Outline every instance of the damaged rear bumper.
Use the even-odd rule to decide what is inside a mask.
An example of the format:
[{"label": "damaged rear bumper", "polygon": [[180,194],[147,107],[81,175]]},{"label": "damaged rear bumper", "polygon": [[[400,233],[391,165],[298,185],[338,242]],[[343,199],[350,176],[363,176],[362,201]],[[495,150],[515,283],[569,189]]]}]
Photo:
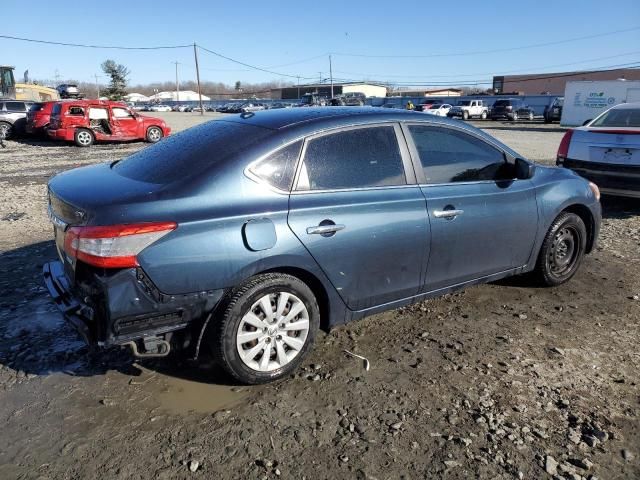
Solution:
[{"label": "damaged rear bumper", "polygon": [[75,329],[88,345],[99,346],[124,345],[140,340],[151,339],[170,339],[172,333],[183,330],[189,333],[181,341],[181,349],[190,346],[194,340],[199,340],[204,317],[212,311],[224,294],[224,290],[219,290],[180,295],[167,295],[159,292],[141,269],[124,269],[108,275],[91,274],[89,279],[71,284],[60,260],[44,264],[43,273],[45,284],[53,300],[65,318]]}]

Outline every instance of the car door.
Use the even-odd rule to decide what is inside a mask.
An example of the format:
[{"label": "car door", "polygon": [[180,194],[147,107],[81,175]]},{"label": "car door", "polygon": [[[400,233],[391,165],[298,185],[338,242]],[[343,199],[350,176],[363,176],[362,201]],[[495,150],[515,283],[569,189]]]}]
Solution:
[{"label": "car door", "polygon": [[129,109],[122,107],[115,107],[111,107],[111,115],[112,135],[122,139],[132,139],[138,137],[138,120]]},{"label": "car door", "polygon": [[398,124],[385,124],[354,127],[322,133],[306,139],[294,188],[290,197],[289,226],[308,250],[351,310],[361,310],[417,294],[420,288],[424,262],[428,256],[429,232],[426,203],[414,176],[405,142],[397,141],[402,132]]},{"label": "car door", "polygon": [[504,152],[480,136],[456,127],[421,124],[406,124],[404,128],[420,185],[426,199],[431,229],[430,255],[426,269],[425,291],[432,291],[523,266],[527,263],[534,244],[537,228],[537,208],[534,184],[530,180],[514,180],[515,166],[507,160]]}]

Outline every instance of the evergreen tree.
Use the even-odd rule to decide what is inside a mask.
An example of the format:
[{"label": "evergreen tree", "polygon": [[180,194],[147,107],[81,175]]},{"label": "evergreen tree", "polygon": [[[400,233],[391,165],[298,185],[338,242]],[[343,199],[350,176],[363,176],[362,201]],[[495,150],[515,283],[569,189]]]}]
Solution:
[{"label": "evergreen tree", "polygon": [[105,74],[111,78],[109,86],[101,92],[105,96],[106,96],[111,100],[122,100],[126,94],[127,77],[130,72],[124,65],[118,64],[113,60],[109,59],[102,63],[101,67]]}]

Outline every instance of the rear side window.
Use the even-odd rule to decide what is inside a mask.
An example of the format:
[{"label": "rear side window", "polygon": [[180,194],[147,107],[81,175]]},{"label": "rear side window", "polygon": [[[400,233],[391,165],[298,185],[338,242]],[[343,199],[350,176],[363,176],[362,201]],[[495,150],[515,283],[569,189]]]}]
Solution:
[{"label": "rear side window", "polygon": [[5,103],[6,109],[7,111],[18,112],[24,112],[26,111],[25,104],[24,102],[7,102]]},{"label": "rear side window", "polygon": [[158,184],[165,184],[201,174],[247,148],[265,139],[274,133],[269,129],[241,123],[218,120],[201,124],[166,138],[160,142],[146,148],[115,164],[112,168],[123,176],[136,180]]},{"label": "rear side window", "polygon": [[297,186],[297,190],[317,190],[362,188],[401,185],[407,184],[403,164],[394,128],[390,126],[377,127],[359,128],[326,135],[310,140],[309,139]]},{"label": "rear side window", "polygon": [[417,150],[426,179],[426,183],[433,184],[507,179],[513,176],[502,152],[483,141],[466,133],[454,129],[416,125],[411,125],[409,129]]},{"label": "rear side window", "polygon": [[299,141],[278,150],[262,160],[253,165],[250,169],[251,173],[275,187],[282,190],[290,191],[295,171],[295,165],[301,149],[303,141]]},{"label": "rear side window", "polygon": [[68,110],[68,114],[71,115],[83,116],[84,114],[84,110],[82,107],[76,106],[70,106]]}]

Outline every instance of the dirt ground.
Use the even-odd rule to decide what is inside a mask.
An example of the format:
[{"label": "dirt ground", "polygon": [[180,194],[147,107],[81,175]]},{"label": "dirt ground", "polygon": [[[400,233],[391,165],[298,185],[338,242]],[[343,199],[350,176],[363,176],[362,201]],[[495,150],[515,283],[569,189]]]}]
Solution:
[{"label": "dirt ground", "polygon": [[[112,350],[96,357],[89,353],[49,300],[41,279],[41,265],[55,256],[46,210],[46,182],[55,173],[81,165],[116,160],[142,148],[146,144],[96,145],[88,149],[23,138],[0,150],[0,479],[108,479],[186,478],[387,479],[407,478],[602,479],[640,479],[640,201],[603,199],[604,216],[599,245],[570,283],[554,289],[533,288],[521,279],[506,280],[375,316],[319,335],[314,351],[297,374],[274,385],[238,388],[211,368],[170,360],[135,362],[126,351]],[[564,129],[539,123],[474,122],[526,156],[542,163],[551,163]],[[198,114],[163,113],[175,131],[203,120]],[[370,371],[343,350],[359,353],[370,361]]]}]

